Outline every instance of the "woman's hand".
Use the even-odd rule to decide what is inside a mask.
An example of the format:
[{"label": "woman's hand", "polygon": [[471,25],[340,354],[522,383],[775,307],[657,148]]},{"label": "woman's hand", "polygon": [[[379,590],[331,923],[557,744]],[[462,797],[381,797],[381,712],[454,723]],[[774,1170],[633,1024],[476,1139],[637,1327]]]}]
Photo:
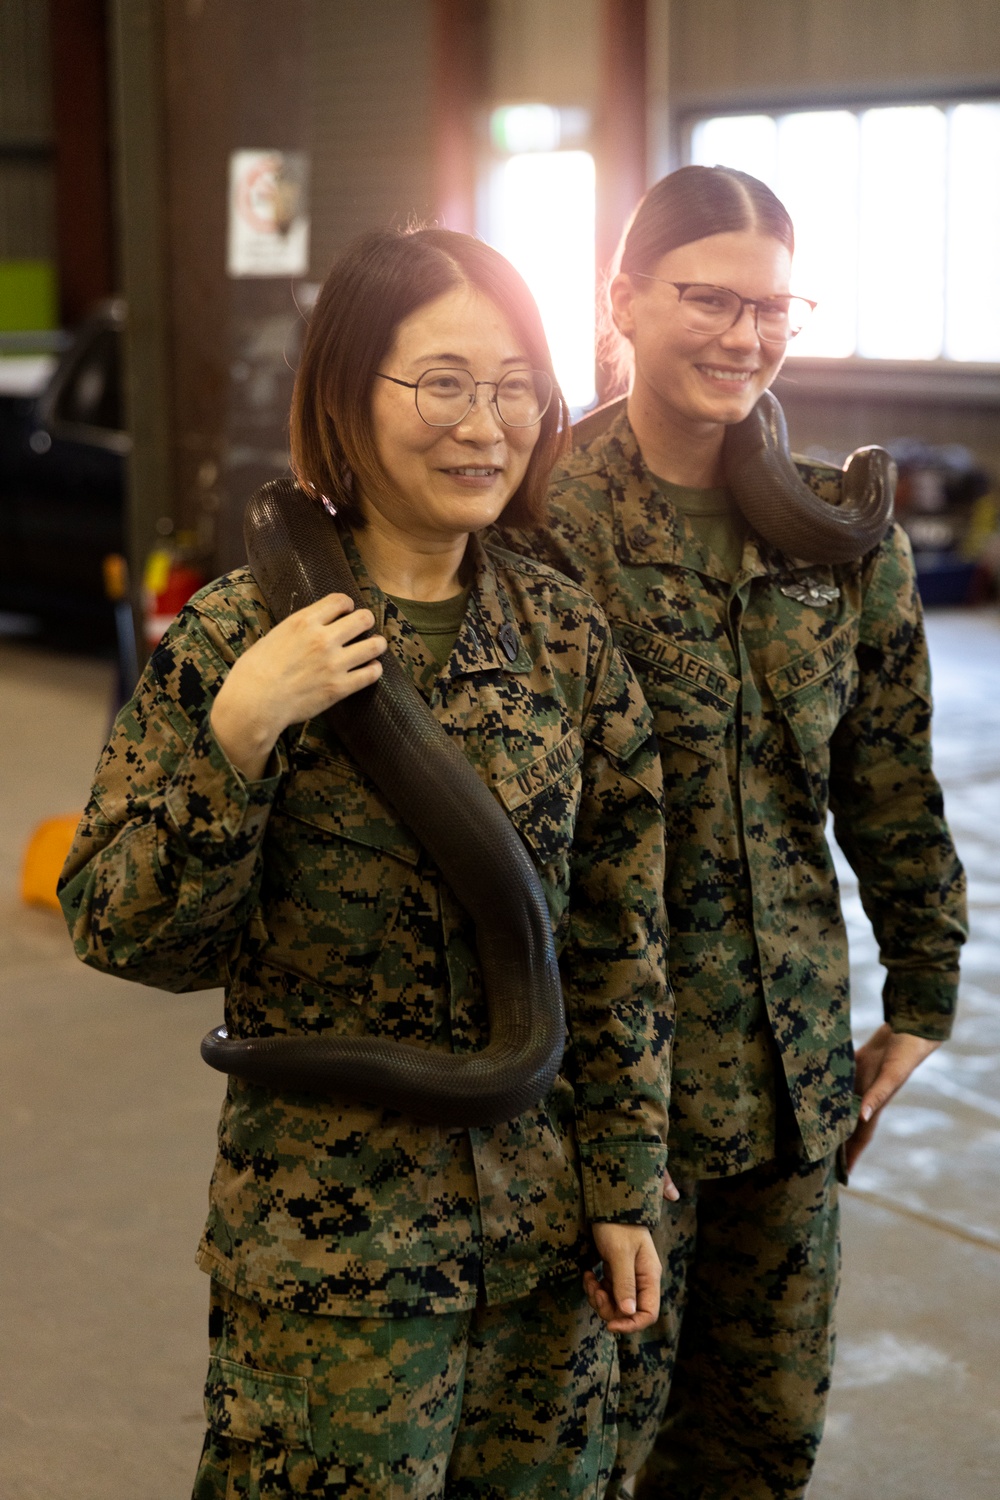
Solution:
[{"label": "woman's hand", "polygon": [[894,1033],[888,1023],[883,1023],[857,1052],[855,1068],[855,1092],[862,1096],[858,1124],[846,1143],[846,1166],[849,1173],[874,1134],[880,1109],[892,1098],[922,1061],[940,1046],[938,1042],[907,1033]]},{"label": "woman's hand", "polygon": [[592,1224],[594,1242],[603,1263],[603,1277],[599,1280],[590,1270],[584,1273],[584,1290],[590,1305],[613,1333],[634,1333],[651,1325],[659,1314],[661,1265],[649,1231],[646,1227],[601,1222]]},{"label": "woman's hand", "polygon": [[286,617],[237,659],[219,691],[211,712],[212,731],[233,766],[249,781],[260,779],[279,735],[289,725],[307,720],[378,680],[383,668],[377,658],[388,648],[384,637],[377,635],[362,640],[356,639],[376,623],[371,610],[355,608],[351,598],[335,592]]}]

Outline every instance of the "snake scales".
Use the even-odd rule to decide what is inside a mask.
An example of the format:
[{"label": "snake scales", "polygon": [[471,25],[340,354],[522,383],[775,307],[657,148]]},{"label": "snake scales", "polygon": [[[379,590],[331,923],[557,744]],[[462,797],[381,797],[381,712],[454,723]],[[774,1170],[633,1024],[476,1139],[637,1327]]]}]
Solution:
[{"label": "snake scales", "polygon": [[[283,1035],[236,1039],[219,1026],[204,1037],[201,1056],[214,1068],[269,1087],[374,1102],[444,1125],[487,1125],[513,1117],[545,1096],[557,1072],[566,1040],[562,996],[545,900],[535,870],[513,827],[460,751],[449,740],[392,654],[385,654],[380,682],[326,711],[333,730],[422,844],[475,923],[479,958],[488,1008],[490,1040],[480,1053],[453,1055],[376,1037],[318,1038]],[[882,448],[858,449],[845,466],[840,506],[826,504],[801,480],[789,453],[784,416],[777,400],[766,391],[746,420],[727,429],[723,455],[727,484],[753,528],[788,554],[808,562],[842,562],[860,558],[883,537],[892,517],[893,467]],[[362,601],[335,527],[324,509],[286,478],[262,487],[248,505],[245,536],[252,569],[276,620],[331,591]],[[578,445],[603,429],[625,403],[604,407],[573,429]]]},{"label": "snake scales", "polygon": [[[818,497],[800,477],[789,451],[786,423],[780,404],[769,390],[763,393],[746,419],[727,427],[722,450],[726,484],[739,508],[755,530],[791,558],[809,563],[841,563],[857,560],[882,540],[892,519],[895,470],[891,457],[882,447],[862,447],[849,456],[843,470],[840,505],[832,505]],[[626,396],[587,414],[572,430],[576,448],[594,439],[626,408]]]},{"label": "snake scales", "polygon": [[[516,1116],[546,1096],[559,1068],[565,1041],[564,1009],[548,909],[535,869],[512,824],[469,763],[430,712],[398,661],[387,651],[380,681],[327,710],[326,718],[340,740],[420,842],[475,923],[478,956],[489,1017],[489,1043],[476,1054],[445,1053],[375,1036],[324,1037],[284,1035],[230,1038],[223,1026],[210,1031],[202,1043],[202,1056],[213,1068],[268,1087],[378,1104],[445,1126],[491,1125]],[[289,477],[263,486],[249,502],[245,525],[247,550],[253,573],[276,620],[333,591],[363,602],[333,522],[322,505],[306,496]]]}]

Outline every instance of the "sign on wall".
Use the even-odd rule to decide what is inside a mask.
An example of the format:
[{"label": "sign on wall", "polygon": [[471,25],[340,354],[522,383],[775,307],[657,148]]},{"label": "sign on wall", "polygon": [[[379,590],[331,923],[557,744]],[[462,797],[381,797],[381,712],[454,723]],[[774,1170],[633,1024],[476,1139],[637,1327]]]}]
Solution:
[{"label": "sign on wall", "polygon": [[234,277],[257,277],[307,274],[309,260],[308,159],[305,153],[270,150],[240,150],[230,154],[227,274]]}]

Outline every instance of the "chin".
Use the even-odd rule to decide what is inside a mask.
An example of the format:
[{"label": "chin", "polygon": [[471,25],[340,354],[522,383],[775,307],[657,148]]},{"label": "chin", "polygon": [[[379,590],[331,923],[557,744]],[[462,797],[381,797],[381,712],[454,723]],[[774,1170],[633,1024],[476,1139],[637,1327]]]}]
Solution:
[{"label": "chin", "polygon": [[689,420],[699,425],[726,426],[733,425],[740,422],[748,415],[754,403],[740,400],[714,403],[691,409],[687,414]]},{"label": "chin", "polygon": [[744,420],[753,409],[761,393],[757,389],[719,400],[715,405],[715,412],[719,421],[726,425],[734,425]]},{"label": "chin", "polygon": [[467,533],[477,533],[494,525],[506,506],[506,501],[465,508],[462,513],[449,517],[449,521],[456,532]]}]

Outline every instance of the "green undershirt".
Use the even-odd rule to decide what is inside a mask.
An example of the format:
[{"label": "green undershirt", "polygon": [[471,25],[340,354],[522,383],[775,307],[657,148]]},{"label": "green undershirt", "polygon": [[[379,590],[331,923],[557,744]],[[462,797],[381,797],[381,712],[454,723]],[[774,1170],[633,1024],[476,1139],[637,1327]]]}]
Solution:
[{"label": "green undershirt", "polygon": [[392,595],[387,595],[417,632],[439,668],[445,665],[456,642],[467,609],[471,588],[466,589],[448,599],[437,601],[415,601]]},{"label": "green undershirt", "polygon": [[746,528],[742,515],[735,506],[727,489],[719,488],[698,489],[677,485],[654,475],[665,497],[679,513],[684,515],[699,541],[717,557],[726,570],[728,580],[732,581],[738,572],[741,564]]}]

